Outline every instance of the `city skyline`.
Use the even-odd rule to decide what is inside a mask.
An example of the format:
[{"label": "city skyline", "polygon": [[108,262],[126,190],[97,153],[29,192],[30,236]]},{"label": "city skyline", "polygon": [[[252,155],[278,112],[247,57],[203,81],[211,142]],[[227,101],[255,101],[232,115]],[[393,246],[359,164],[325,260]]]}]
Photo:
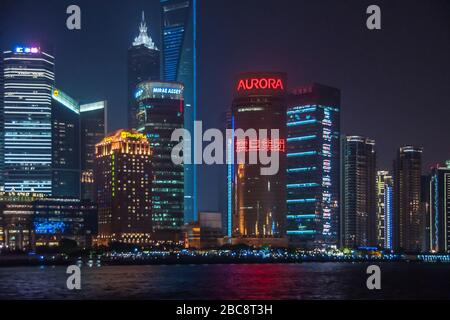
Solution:
[{"label": "city skyline", "polygon": [[[339,88],[342,92],[342,134],[367,136],[376,140],[379,159],[378,169],[392,170],[392,163],[398,146],[409,144],[424,147],[424,173],[432,165],[450,158],[450,154],[437,143],[448,136],[442,121],[433,120],[436,115],[443,118],[450,112],[445,106],[450,99],[445,87],[450,67],[443,54],[449,46],[445,18],[449,11],[444,10],[448,4],[438,1],[436,6],[422,8],[413,3],[407,10],[414,17],[428,10],[426,28],[403,19],[400,7],[382,1],[384,29],[374,35],[364,28],[364,1],[350,8],[330,3],[325,7],[311,4],[295,4],[290,1],[282,1],[278,6],[289,6],[298,16],[297,31],[287,27],[282,18],[287,12],[268,16],[273,4],[268,1],[257,2],[261,9],[246,22],[241,19],[250,11],[252,0],[237,7],[233,4],[226,8],[219,2],[212,5],[205,1],[199,1],[199,12],[203,13],[199,22],[199,57],[211,55],[225,58],[220,65],[205,63],[199,65],[199,109],[197,118],[204,121],[207,127],[218,127],[215,112],[210,112],[213,105],[218,114],[228,107],[231,101],[232,79],[239,71],[258,70],[288,71],[290,85],[297,86],[314,80]],[[114,61],[124,61],[127,49],[136,35],[136,26],[140,21],[142,9],[146,12],[147,27],[156,45],[161,48],[159,2],[137,1],[132,8],[114,3],[107,7],[80,1],[85,24],[79,33],[72,33],[64,28],[64,16],[51,22],[29,16],[31,10],[21,11],[21,7],[36,7],[37,17],[45,16],[47,3],[37,5],[26,1],[13,4],[7,1],[2,4],[9,16],[1,22],[15,27],[16,32],[1,37],[2,49],[39,38],[52,42],[56,52],[56,85],[74,96],[80,96],[95,100],[108,100],[113,114],[126,114],[126,96],[115,92],[125,91],[120,83],[126,65]],[[199,210],[216,209],[220,200],[218,192],[206,187],[211,175],[217,183],[220,169],[199,166]],[[235,15],[236,26],[229,26],[225,19],[217,16],[218,10]],[[300,18],[307,13],[320,19],[326,17],[327,21],[310,28],[307,24],[312,18]],[[109,119],[111,131],[125,126],[120,115]],[[414,62],[426,59],[428,51],[431,47],[436,54],[433,61],[427,61],[427,69]],[[240,55],[233,54],[226,48],[241,43]],[[428,45],[417,47],[413,38],[407,35],[414,34]],[[117,21],[117,17],[121,17],[113,35],[104,33]],[[264,32],[257,35],[247,28],[242,28],[247,23]],[[100,28],[92,23],[96,15],[106,23]],[[320,45],[309,33],[319,33],[324,41]],[[53,12],[59,8],[64,12],[66,5],[63,1],[48,12]],[[279,52],[270,49],[283,45],[292,50]],[[388,70],[395,67],[396,73],[392,76],[376,69]],[[106,57],[101,61],[89,62],[100,53]],[[349,8],[345,21],[339,18],[339,14]],[[428,129],[418,133],[414,128],[421,125]],[[332,30],[340,36],[338,41],[332,40]],[[75,70],[69,61],[76,61],[80,67]],[[219,101],[211,98],[219,93],[224,98]],[[427,104],[433,105],[435,112],[428,112]],[[351,60],[356,54],[361,55],[359,60]],[[91,79],[84,78],[88,73],[93,74]],[[303,41],[296,43],[301,33]],[[109,77],[117,81],[102,80]],[[278,31],[284,29],[280,38]],[[258,54],[252,53],[251,46]],[[60,22],[61,28],[55,27]],[[86,50],[75,50],[81,47]]]},{"label": "city skyline", "polygon": [[[373,300],[450,299],[450,127],[446,119],[450,117],[450,0],[315,0],[76,0],[0,0],[0,280],[0,300],[114,300],[116,315],[121,299],[155,303],[168,317],[271,316],[282,311],[297,315],[302,300]],[[321,307],[313,305],[313,311],[323,313]],[[322,309],[336,314],[335,307]]]}]

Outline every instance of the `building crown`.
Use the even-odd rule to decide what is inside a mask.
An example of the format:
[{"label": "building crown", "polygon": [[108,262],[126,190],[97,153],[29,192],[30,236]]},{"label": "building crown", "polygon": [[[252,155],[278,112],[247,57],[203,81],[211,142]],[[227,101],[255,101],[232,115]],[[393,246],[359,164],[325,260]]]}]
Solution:
[{"label": "building crown", "polygon": [[152,39],[147,33],[147,26],[145,20],[145,14],[143,10],[142,13],[142,20],[140,25],[139,28],[140,33],[139,34],[135,39],[133,43],[133,46],[138,46],[143,45],[150,49],[154,50],[158,50],[158,49]]}]

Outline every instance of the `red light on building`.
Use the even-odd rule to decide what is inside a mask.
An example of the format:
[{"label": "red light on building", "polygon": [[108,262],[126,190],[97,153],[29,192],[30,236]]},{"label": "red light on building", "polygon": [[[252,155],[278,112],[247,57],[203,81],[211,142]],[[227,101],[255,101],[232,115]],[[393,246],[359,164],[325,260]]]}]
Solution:
[{"label": "red light on building", "polygon": [[243,79],[239,80],[238,84],[237,91],[260,90],[284,90],[284,87],[283,80],[279,78],[268,78],[265,77],[261,78],[253,78]]},{"label": "red light on building", "polygon": [[236,152],[255,152],[260,151],[281,152],[285,152],[285,139],[260,139],[262,140],[256,139],[236,139]]}]

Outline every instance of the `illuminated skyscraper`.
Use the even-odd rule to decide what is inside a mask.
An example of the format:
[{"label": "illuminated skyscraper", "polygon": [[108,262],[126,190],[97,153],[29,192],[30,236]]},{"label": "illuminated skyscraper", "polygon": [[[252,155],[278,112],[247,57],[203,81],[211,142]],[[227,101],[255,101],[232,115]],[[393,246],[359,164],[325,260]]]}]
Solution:
[{"label": "illuminated skyscraper", "polygon": [[80,104],[81,149],[81,199],[94,201],[96,198],[94,182],[95,152],[95,145],[106,136],[107,128],[107,101],[100,101],[81,105]]},{"label": "illuminated skyscraper", "polygon": [[430,186],[430,215],[429,213],[430,238],[429,242],[431,247],[431,250],[435,252],[446,253],[450,253],[450,216],[447,209],[450,208],[450,161],[446,161],[446,166],[441,167],[439,166],[432,168]]},{"label": "illuminated skyscraper", "polygon": [[[197,0],[160,0],[162,8],[163,74],[164,81],[176,81],[184,84],[184,100],[185,104],[184,113],[184,128],[190,131],[192,139],[195,141],[194,132],[194,122],[196,119],[197,106],[196,63],[196,4]],[[185,175],[184,214],[185,222],[192,222],[197,220],[197,178],[196,165],[184,165]],[[194,147],[190,156],[194,159]]]},{"label": "illuminated skyscraper", "polygon": [[433,228],[430,224],[431,222],[430,218],[431,210],[430,206],[431,192],[431,177],[433,177],[430,174],[426,175],[421,175],[421,191],[420,214],[420,248],[422,253],[428,252],[432,252],[431,243],[431,236]]},{"label": "illuminated skyscraper", "polygon": [[152,180],[150,144],[145,136],[135,131],[119,130],[113,134],[106,137],[96,145],[96,157],[95,182],[97,193],[99,243],[106,244],[113,242],[121,242],[137,244],[145,244],[151,240],[152,227],[151,214],[151,186]]},{"label": "illuminated skyscraper", "polygon": [[138,112],[138,131],[146,135],[152,150],[152,170],[153,174],[152,193],[152,224],[156,239],[165,240],[176,240],[183,224],[184,188],[184,174],[183,165],[175,165],[171,159],[172,148],[179,142],[171,141],[171,136],[174,130],[183,128],[183,85],[178,83],[148,81],[137,85],[136,100]]},{"label": "illuminated skyscraper", "polygon": [[135,39],[128,51],[128,127],[135,129],[137,128],[137,113],[134,94],[137,86],[141,81],[156,80],[160,80],[161,67],[160,66],[160,52],[147,32],[147,27],[145,19],[144,12],[142,12],[142,20],[139,29],[139,34]]},{"label": "illuminated skyscraper", "polygon": [[313,84],[295,89],[290,98],[287,114],[287,234],[292,242],[299,246],[311,248],[325,246],[337,246],[339,241],[340,191],[340,90],[318,84]]},{"label": "illuminated skyscraper", "polygon": [[[239,241],[250,244],[262,245],[266,242],[272,244],[279,243],[278,239],[285,239],[286,183],[285,179],[286,173],[285,143],[286,139],[286,75],[282,73],[247,73],[239,75],[235,88],[235,97],[232,104],[232,128],[236,131],[236,135],[232,138],[234,142],[234,164],[231,191],[232,219],[233,237]],[[261,169],[269,166],[261,164],[261,159],[252,163],[250,159],[252,153],[257,155],[259,151],[278,153],[278,171],[268,175],[263,175]],[[256,130],[255,135],[259,133],[262,128],[268,131],[266,136],[259,136],[251,137],[251,130]],[[279,130],[278,138],[271,133],[272,129]],[[245,163],[239,160],[240,153],[246,157]],[[244,133],[240,137],[237,132],[241,129]]]},{"label": "illuminated skyscraper", "polygon": [[375,141],[364,137],[356,136],[347,136],[343,137],[342,152],[342,200],[342,216],[341,221],[342,235],[342,245],[346,247],[355,248],[363,246],[377,246],[376,233],[376,163]]},{"label": "illuminated skyscraper", "polygon": [[54,89],[52,95],[53,100],[52,107],[52,196],[57,197],[65,197],[80,198],[80,193],[80,108],[78,102],[59,89]]},{"label": "illuminated skyscraper", "polygon": [[53,157],[52,173],[53,175],[53,196],[65,196],[79,198],[81,192],[81,199],[95,201],[94,178],[95,144],[102,140],[106,134],[106,101],[102,101],[85,104],[81,104],[59,89],[54,88],[52,96],[53,100],[52,120],[53,130],[52,149]]},{"label": "illuminated skyscraper", "polygon": [[378,171],[377,174],[376,188],[377,190],[377,242],[379,247],[388,249],[392,249],[392,235],[393,213],[393,181],[391,176],[388,171]]},{"label": "illuminated skyscraper", "polygon": [[52,125],[51,120],[52,90],[54,83],[54,56],[38,47],[30,46],[18,46],[12,50],[3,52],[1,73],[3,78],[2,85],[3,99],[0,112],[2,126],[1,131],[3,136],[0,153],[0,168],[4,191],[29,192],[35,192],[47,194],[52,193]]},{"label": "illuminated skyscraper", "polygon": [[394,241],[393,245],[395,250],[404,250],[410,252],[415,252],[420,250],[421,244],[420,234],[421,218],[420,214],[421,192],[421,167],[422,149],[411,146],[404,146],[399,149],[396,160],[394,162],[394,220],[393,229]]}]

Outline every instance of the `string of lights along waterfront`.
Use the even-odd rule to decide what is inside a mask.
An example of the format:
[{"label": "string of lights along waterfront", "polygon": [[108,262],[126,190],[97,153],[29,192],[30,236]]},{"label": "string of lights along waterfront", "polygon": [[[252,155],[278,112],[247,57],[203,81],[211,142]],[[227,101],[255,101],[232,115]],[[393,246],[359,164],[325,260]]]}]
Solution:
[{"label": "string of lights along waterfront", "polygon": [[[160,46],[149,35],[144,13],[130,48],[125,42],[122,47],[127,51],[128,82],[123,89],[128,127],[112,132],[107,129],[108,102],[99,97],[89,101],[71,94],[76,88],[64,88],[55,82],[55,62],[58,58],[37,42],[17,44],[2,49],[0,72],[0,249],[32,251],[42,247],[58,246],[63,240],[75,241],[79,247],[125,245],[148,247],[163,243],[190,248],[220,248],[225,245],[287,247],[306,249],[367,249],[373,251],[418,253],[422,252],[449,253],[450,220],[447,209],[450,204],[450,162],[440,158],[428,172],[422,165],[423,148],[405,143],[392,156],[392,168],[378,167],[376,147],[383,141],[375,141],[363,133],[342,132],[341,121],[345,116],[345,105],[341,105],[341,89],[318,83],[302,85],[287,83],[288,76],[292,71],[243,70],[226,84],[234,98],[226,102],[230,107],[221,124],[233,132],[224,142],[227,161],[245,158],[245,162],[229,161],[224,168],[226,176],[221,182],[226,190],[221,196],[228,206],[221,211],[197,212],[197,166],[192,164],[175,164],[171,158],[172,149],[180,142],[170,140],[175,129],[188,129],[193,139],[184,142],[193,146],[197,103],[196,44],[196,0],[160,0],[161,13]],[[260,162],[251,163],[252,156],[263,152],[277,156],[277,171],[263,175],[267,166]],[[261,130],[267,130],[267,136],[261,135]]]}]

